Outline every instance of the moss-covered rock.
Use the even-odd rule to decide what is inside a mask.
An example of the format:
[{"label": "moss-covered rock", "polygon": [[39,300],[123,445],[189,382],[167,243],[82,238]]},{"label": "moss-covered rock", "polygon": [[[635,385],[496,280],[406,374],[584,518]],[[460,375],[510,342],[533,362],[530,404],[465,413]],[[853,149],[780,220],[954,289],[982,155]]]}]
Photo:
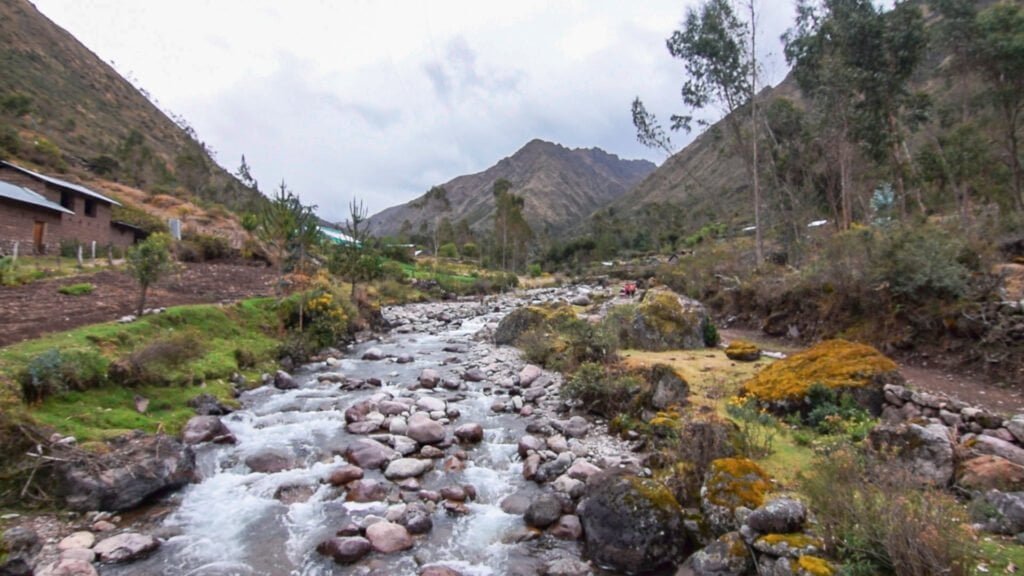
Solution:
[{"label": "moss-covered rock", "polygon": [[795,559],[805,555],[809,555],[821,552],[824,548],[824,542],[820,538],[802,533],[789,533],[785,534],[767,534],[756,539],[753,544],[753,548],[759,552],[776,557],[789,557]]},{"label": "moss-covered rock", "polygon": [[781,411],[795,411],[806,407],[804,402],[811,387],[817,384],[851,395],[859,405],[876,415],[880,413],[884,397],[883,387],[887,384],[902,384],[903,380],[895,363],[871,346],[840,340],[827,340],[809,349],[773,363],[743,385],[740,394],[752,397],[764,404]]},{"label": "moss-covered rock", "polygon": [[499,345],[512,345],[524,332],[542,325],[547,316],[544,310],[538,307],[529,306],[519,308],[506,315],[501,321],[495,331],[494,336],[495,343]]},{"label": "moss-covered rock", "polygon": [[690,568],[695,576],[742,576],[749,574],[754,565],[752,555],[738,532],[729,532],[708,546],[693,555]]},{"label": "moss-covered rock", "polygon": [[721,534],[738,529],[739,523],[736,518],[736,511],[741,508],[753,510],[762,505],[771,487],[770,476],[753,461],[743,458],[724,458],[716,460],[711,463],[708,475],[701,489],[701,508],[709,529],[715,534]]},{"label": "moss-covered rock", "polygon": [[705,335],[711,322],[705,307],[699,302],[679,295],[669,290],[661,288],[649,290],[640,304],[636,308],[628,330],[629,344],[637,348],[647,350],[690,349],[702,348],[706,346]]},{"label": "moss-covered rock", "polygon": [[598,564],[629,573],[643,573],[677,562],[693,549],[692,540],[685,530],[683,511],[670,490],[659,482],[613,471],[596,474],[588,483],[587,494],[578,509],[586,540],[587,552]]},{"label": "moss-covered rock", "polygon": [[755,344],[742,340],[737,340],[730,343],[724,352],[728,358],[735,361],[750,362],[758,360],[761,355],[761,351]]}]

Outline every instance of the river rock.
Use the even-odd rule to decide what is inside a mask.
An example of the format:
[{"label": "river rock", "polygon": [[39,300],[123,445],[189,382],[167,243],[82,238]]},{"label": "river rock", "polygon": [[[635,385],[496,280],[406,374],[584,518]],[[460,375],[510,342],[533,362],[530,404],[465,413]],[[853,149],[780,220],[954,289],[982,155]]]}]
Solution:
[{"label": "river rock", "polygon": [[562,511],[562,501],[554,495],[549,493],[545,493],[540,495],[531,502],[524,515],[524,521],[530,526],[537,528],[543,529],[555,523],[560,518]]},{"label": "river rock", "polygon": [[[98,576],[98,572],[91,562],[79,559],[67,558],[62,558],[48,570],[42,572],[38,572],[39,576]],[[24,576],[31,576],[33,573],[29,567],[28,571],[24,572]],[[13,576],[18,573],[11,573]]]},{"label": "river rock", "polygon": [[552,483],[552,488],[559,492],[566,494],[572,499],[576,499],[583,495],[585,489],[585,485],[582,481],[572,478],[565,473],[555,479]]},{"label": "river rock", "polygon": [[803,503],[798,500],[790,498],[779,498],[770,501],[753,511],[746,519],[746,524],[755,531],[766,534],[773,533],[777,534],[801,532],[807,519],[807,510]]},{"label": "river rock", "polygon": [[361,359],[366,360],[372,361],[376,361],[383,360],[386,356],[380,348],[375,347],[371,347],[362,354]]},{"label": "river rock", "polygon": [[750,573],[753,566],[753,559],[749,550],[739,534],[735,532],[729,532],[693,555],[690,564],[694,576],[743,576]]},{"label": "river rock", "polygon": [[424,504],[420,502],[415,502],[408,505],[397,522],[405,527],[409,533],[414,535],[429,533],[433,527],[433,523],[430,512]]},{"label": "river rock", "polygon": [[57,550],[62,551],[73,549],[87,549],[92,548],[96,541],[95,535],[91,532],[87,531],[78,531],[64,538],[57,544]]},{"label": "river rock", "polygon": [[413,540],[409,533],[405,527],[395,523],[385,521],[374,524],[366,528],[366,536],[375,551],[385,554],[388,554],[408,549],[413,546]]},{"label": "river rock", "polygon": [[279,370],[275,372],[273,383],[274,387],[280,390],[289,390],[299,388],[298,384],[291,375],[283,370]]},{"label": "river rock", "polygon": [[377,404],[377,410],[385,416],[399,416],[409,411],[409,406],[401,402],[387,400],[383,400]]},{"label": "river rock", "polygon": [[42,547],[42,541],[39,535],[33,530],[24,526],[17,526],[6,529],[0,536],[0,551],[6,551],[11,557],[22,558],[28,560],[33,558],[38,554]]},{"label": "river rock", "polygon": [[418,379],[419,385],[424,388],[431,389],[435,388],[440,383],[441,377],[439,373],[435,370],[430,368],[426,368],[421,373]]},{"label": "river rock", "polygon": [[351,536],[347,537],[339,537],[331,538],[318,545],[317,550],[320,554],[331,557],[336,563],[343,564],[351,564],[357,562],[367,555],[372,549],[372,545],[368,539],[357,536]]},{"label": "river rock", "polygon": [[422,396],[416,400],[416,406],[420,409],[427,412],[444,412],[448,404],[443,399],[430,396]]},{"label": "river rock", "polygon": [[74,559],[89,562],[93,562],[97,559],[95,553],[92,549],[86,548],[74,548],[66,550],[60,552],[60,559]]},{"label": "river rock", "polygon": [[453,434],[460,442],[471,443],[477,443],[483,440],[484,432],[482,425],[478,423],[468,423],[458,426]]},{"label": "river rock", "polygon": [[570,466],[573,460],[573,454],[569,452],[564,452],[554,459],[541,464],[533,479],[539,483],[550,481],[560,476],[566,472]]},{"label": "river rock", "polygon": [[299,465],[294,454],[287,450],[275,448],[265,448],[254,453],[245,458],[245,464],[254,472],[271,474],[294,468]]},{"label": "river rock", "polygon": [[94,550],[100,560],[104,562],[117,563],[133,561],[143,557],[154,551],[160,546],[160,542],[151,536],[132,532],[125,532],[100,541],[95,545]]},{"label": "river rock", "polygon": [[602,469],[582,458],[577,458],[569,468],[566,473],[569,477],[585,482],[593,475],[601,472]]},{"label": "river rock", "polygon": [[575,515],[562,515],[555,524],[550,527],[549,532],[553,537],[564,540],[578,540],[582,537],[583,531],[579,517]]},{"label": "river rock", "polygon": [[658,288],[647,291],[641,303],[637,305],[633,316],[628,326],[629,345],[645,350],[696,349],[705,347],[704,330],[710,319],[705,307],[699,302],[683,296],[664,288]]},{"label": "river rock", "polygon": [[547,446],[544,440],[535,436],[527,434],[520,438],[517,444],[517,450],[520,457],[525,459],[531,452],[538,452],[542,450]]},{"label": "river rock", "polygon": [[391,448],[375,440],[367,438],[361,438],[349,444],[345,451],[345,457],[350,462],[364,469],[375,469],[384,467],[388,462],[399,457],[399,453]]},{"label": "river rock", "polygon": [[400,364],[406,364],[414,362],[414,356],[408,353],[402,353],[396,357],[396,362]]},{"label": "river rock", "polygon": [[500,508],[507,514],[524,515],[526,511],[529,507],[532,499],[532,495],[522,492],[516,492],[504,498],[500,504]]},{"label": "river rock", "polygon": [[55,478],[55,491],[62,495],[68,508],[77,511],[107,510],[118,511],[133,508],[154,494],[181,487],[194,479],[195,457],[191,449],[172,438],[164,435],[148,436],[139,434],[112,443],[110,453],[99,455],[90,455],[87,461],[74,460],[57,464]]},{"label": "river rock", "polygon": [[519,385],[524,388],[529,388],[543,373],[541,368],[532,364],[528,364],[522,368],[518,374]]},{"label": "river rock", "polygon": [[422,444],[436,444],[444,441],[445,437],[445,430],[443,425],[438,422],[433,420],[428,415],[418,412],[409,417],[408,425],[407,436]]},{"label": "river rock", "polygon": [[1009,535],[1014,535],[1024,532],[1024,492],[1012,492],[1004,493],[997,490],[991,490],[985,494],[984,499],[992,511],[984,528],[990,532]]},{"label": "river rock", "polygon": [[346,464],[333,470],[328,477],[328,483],[334,486],[343,486],[355,480],[363,479],[364,473],[363,469],[357,466]]},{"label": "river rock", "polygon": [[617,570],[632,573],[650,571],[678,561],[688,549],[688,536],[685,531],[682,509],[667,488],[656,481],[615,472],[604,472],[591,479],[586,496],[576,511],[583,526],[587,552],[598,563]]},{"label": "river rock", "polygon": [[876,450],[893,451],[898,459],[916,481],[937,486],[946,486],[951,482],[954,473],[953,448],[948,429],[940,424],[930,424],[926,426],[902,423],[896,425],[882,424],[874,428],[869,434],[869,444]]},{"label": "river rock", "polygon": [[590,428],[589,422],[581,416],[574,416],[566,421],[553,421],[552,425],[557,429],[568,437],[573,438],[581,438],[586,436]]},{"label": "river rock", "polygon": [[483,371],[478,368],[473,368],[468,370],[462,374],[462,379],[469,382],[480,382],[485,380],[486,376]]},{"label": "river rock", "polygon": [[221,402],[213,395],[207,393],[203,393],[194,397],[187,402],[187,405],[193,409],[197,415],[210,416],[221,416],[231,413],[233,409]]},{"label": "river rock", "polygon": [[419,576],[463,576],[463,573],[447,566],[435,565],[428,565],[420,569]]},{"label": "river rock", "polygon": [[433,468],[432,462],[428,460],[412,458],[400,458],[390,462],[385,470],[384,475],[387,479],[394,481],[395,480],[418,477]]},{"label": "river rock", "polygon": [[185,444],[198,444],[204,442],[235,444],[236,438],[218,416],[206,415],[208,416],[193,416],[186,424],[182,433],[182,439]]},{"label": "river rock", "polygon": [[361,479],[351,482],[347,487],[347,500],[354,502],[361,503],[381,501],[387,497],[388,493],[388,486],[381,482],[373,479]]},{"label": "river rock", "polygon": [[[593,572],[591,566],[585,562],[575,558],[564,557],[550,561],[544,566],[543,573],[546,576],[590,576]],[[537,572],[524,572],[524,574],[531,574]]]}]

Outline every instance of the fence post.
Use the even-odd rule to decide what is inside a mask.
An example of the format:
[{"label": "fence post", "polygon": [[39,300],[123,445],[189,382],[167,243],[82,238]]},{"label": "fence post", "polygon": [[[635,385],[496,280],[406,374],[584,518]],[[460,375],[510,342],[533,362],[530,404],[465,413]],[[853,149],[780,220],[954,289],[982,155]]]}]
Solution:
[{"label": "fence post", "polygon": [[84,267],[83,256],[83,245],[78,243],[77,250],[77,259],[78,267],[80,268]]},{"label": "fence post", "polygon": [[12,265],[16,264],[17,262],[18,257],[19,253],[19,242],[15,241],[13,245]]}]

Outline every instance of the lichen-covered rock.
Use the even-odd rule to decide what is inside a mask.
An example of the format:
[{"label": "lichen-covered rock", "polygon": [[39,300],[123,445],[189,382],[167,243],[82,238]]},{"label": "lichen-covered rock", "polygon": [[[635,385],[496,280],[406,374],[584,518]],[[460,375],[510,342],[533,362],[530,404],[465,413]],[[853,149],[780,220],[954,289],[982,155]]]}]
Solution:
[{"label": "lichen-covered rock", "polygon": [[679,295],[667,289],[658,288],[649,290],[640,304],[636,306],[628,331],[629,345],[646,350],[693,349],[706,347],[705,332],[710,324],[710,318],[704,306],[699,302]]},{"label": "lichen-covered rock", "polygon": [[613,471],[598,473],[588,482],[587,494],[577,510],[582,524],[588,553],[595,562],[612,569],[630,573],[646,572],[679,561],[691,548],[690,539],[684,528],[683,511],[669,489],[659,482]]},{"label": "lichen-covered rock", "polygon": [[773,363],[743,385],[741,395],[748,396],[779,411],[793,412],[802,409],[811,385],[820,384],[837,391],[850,394],[859,405],[875,415],[880,414],[884,400],[884,385],[889,384],[901,384],[903,380],[895,363],[871,346],[840,340],[827,340],[809,349]]},{"label": "lichen-covered rock", "polygon": [[742,508],[752,510],[761,506],[771,485],[769,475],[751,460],[740,458],[724,458],[712,461],[707,478],[701,488],[701,509],[704,514],[706,523],[713,534],[719,535],[738,529],[739,523],[736,518],[736,510]]},{"label": "lichen-covered rock", "polygon": [[803,528],[807,518],[807,510],[803,503],[798,500],[790,498],[778,498],[767,502],[753,511],[746,520],[746,524],[755,531],[762,533],[791,533],[800,532]]},{"label": "lichen-covered rock", "polygon": [[753,565],[753,558],[742,538],[737,532],[729,532],[692,556],[690,567],[695,576],[743,576],[749,573]]},{"label": "lichen-covered rock", "polygon": [[821,552],[824,548],[824,542],[819,538],[801,533],[787,533],[783,534],[767,534],[756,539],[753,544],[753,548],[759,552],[776,557],[789,557],[795,559],[805,555],[812,555]]},{"label": "lichen-covered rock", "polygon": [[521,335],[531,329],[542,326],[552,314],[552,310],[536,306],[520,307],[506,315],[500,322],[494,333],[494,342],[499,345],[513,345]]},{"label": "lichen-covered rock", "polygon": [[984,527],[987,531],[1000,534],[1013,535],[1024,532],[1024,492],[1013,492],[1005,493],[995,490],[991,490],[983,497],[993,513]]},{"label": "lichen-covered rock", "polygon": [[664,410],[674,405],[681,406],[686,404],[689,393],[689,385],[681,375],[668,365],[658,364],[650,369],[647,379],[653,386],[653,393],[651,399],[651,405],[658,410]]},{"label": "lichen-covered rock", "polygon": [[940,424],[930,424],[926,426],[902,423],[896,425],[882,424],[874,428],[869,435],[869,444],[875,450],[895,455],[897,461],[909,471],[911,478],[924,484],[939,486],[947,486],[954,476],[954,456],[953,445],[947,428]]},{"label": "lichen-covered rock", "polygon": [[758,360],[761,355],[761,351],[755,344],[741,340],[736,340],[730,343],[725,350],[726,355],[730,360],[745,362],[752,362]]},{"label": "lichen-covered rock", "polygon": [[764,554],[760,559],[759,566],[760,574],[767,576],[832,576],[838,573],[836,567],[826,560],[815,556],[807,555],[794,559],[787,557],[776,558]]}]

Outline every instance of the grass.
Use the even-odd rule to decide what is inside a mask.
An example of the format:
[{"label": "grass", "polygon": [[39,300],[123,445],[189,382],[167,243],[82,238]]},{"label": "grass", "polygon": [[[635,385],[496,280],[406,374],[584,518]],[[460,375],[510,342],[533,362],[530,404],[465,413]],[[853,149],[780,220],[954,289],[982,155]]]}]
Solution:
[{"label": "grass", "polygon": [[74,296],[79,296],[91,294],[95,289],[95,285],[91,283],[77,283],[75,284],[67,285],[58,289],[58,292],[62,294]]},{"label": "grass", "polygon": [[75,258],[52,256],[22,255],[14,263],[9,256],[0,260],[0,285],[9,286],[22,285],[53,278],[81,276],[86,277],[96,271],[110,269],[116,270],[124,268],[122,263],[116,263],[112,266],[108,263],[106,257],[98,256],[94,263],[89,257],[84,260],[84,266],[80,269]]},{"label": "grass", "polygon": [[992,535],[986,535],[980,539],[978,550],[979,554],[978,563],[973,573],[978,576],[987,575],[1012,574],[1018,572],[1024,564],[1024,547],[1011,538]]},{"label": "grass", "polygon": [[[207,392],[224,399],[230,398],[230,386],[222,381],[239,369],[235,354],[238,349],[247,350],[258,362],[247,373],[253,375],[269,366],[279,342],[277,338],[279,322],[274,299],[263,298],[243,301],[229,306],[207,305],[182,306],[169,309],[163,314],[148,316],[129,324],[108,323],[89,326],[17,344],[0,349],[0,408],[12,410],[25,410],[36,421],[52,426],[64,434],[72,434],[84,441],[104,438],[137,428],[149,431],[160,429],[175,434],[191,412],[183,403],[201,392]],[[198,339],[199,354],[177,365],[161,366],[160,376],[171,386],[146,386],[131,388],[111,385],[85,392],[69,392],[32,406],[26,406],[20,402],[18,376],[33,358],[53,348],[63,350],[95,350],[111,360],[123,359],[133,352],[184,331]],[[134,400],[136,394],[151,400],[148,413],[142,416],[135,411]]]}]

